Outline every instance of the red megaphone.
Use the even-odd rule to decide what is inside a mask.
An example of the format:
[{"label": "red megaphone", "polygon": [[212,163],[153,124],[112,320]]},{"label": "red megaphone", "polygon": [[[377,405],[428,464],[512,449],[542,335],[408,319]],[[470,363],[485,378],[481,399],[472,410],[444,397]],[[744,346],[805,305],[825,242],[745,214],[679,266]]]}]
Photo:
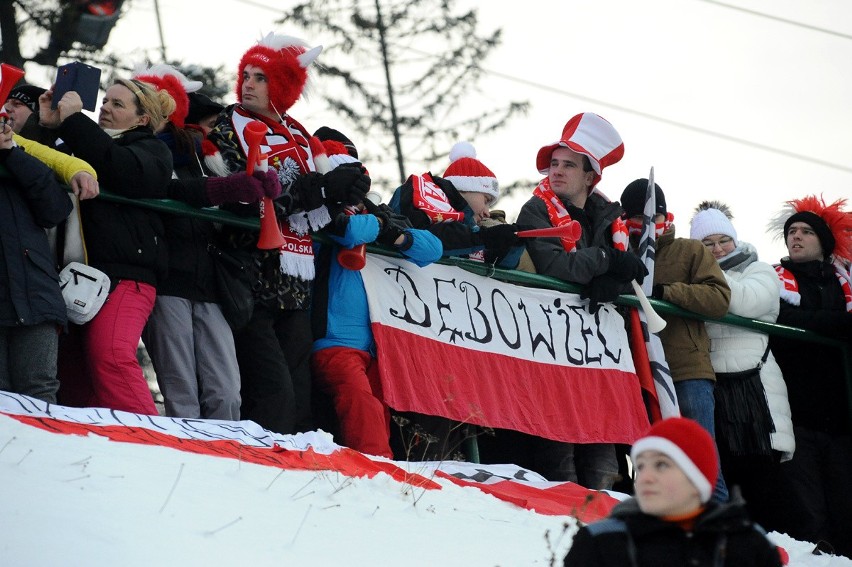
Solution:
[{"label": "red megaphone", "polygon": [[267,133],[267,127],[262,121],[254,120],[246,124],[243,134],[249,149],[247,159],[246,173],[249,175],[253,174],[255,166],[263,164],[262,160],[267,158],[266,154],[261,154],[260,149],[261,142]]},{"label": "red megaphone", "polygon": [[[340,265],[347,269],[357,271],[362,269],[366,264],[366,247],[364,243],[350,248],[342,248],[337,255],[337,260]],[[379,205],[381,202],[381,195],[374,191],[371,191],[366,194],[365,199],[374,205]],[[352,215],[357,214],[354,210],[347,208],[345,211],[347,215]]]},{"label": "red megaphone", "polygon": [[[284,245],[285,241],[278,224],[274,209],[274,204],[271,198],[265,196],[260,203],[260,231],[257,244],[258,249],[270,250],[279,248]],[[254,120],[246,124],[243,134],[249,148],[247,157],[246,174],[252,175],[256,166],[260,166],[263,171],[267,169],[266,156],[260,152],[261,142],[267,133],[267,126],[260,121]]]},{"label": "red megaphone", "polygon": [[578,221],[573,220],[562,226],[548,228],[524,230],[516,233],[516,236],[522,238],[544,237],[555,238],[562,238],[575,243],[581,237],[582,231],[582,227]]},{"label": "red megaphone", "polygon": [[0,66],[0,111],[2,111],[2,106],[7,99],[10,92],[17,83],[24,75],[24,71],[21,69],[5,63],[1,63]]},{"label": "red megaphone", "polygon": [[[364,244],[360,244],[350,248],[343,248],[338,251],[337,258],[338,263],[343,267],[349,270],[357,271],[362,269],[366,264],[366,248]],[[356,214],[353,210],[346,209],[346,214],[350,216]]]}]

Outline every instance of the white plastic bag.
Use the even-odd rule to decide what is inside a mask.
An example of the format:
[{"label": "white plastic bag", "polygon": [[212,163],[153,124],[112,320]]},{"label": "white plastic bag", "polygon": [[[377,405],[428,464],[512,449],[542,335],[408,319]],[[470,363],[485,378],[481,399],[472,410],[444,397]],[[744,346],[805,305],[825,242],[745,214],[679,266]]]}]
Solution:
[{"label": "white plastic bag", "polygon": [[78,324],[83,324],[93,319],[105,302],[110,289],[110,281],[108,276],[99,270],[78,262],[70,262],[60,273],[60,287],[66,306],[66,310],[69,321]]}]

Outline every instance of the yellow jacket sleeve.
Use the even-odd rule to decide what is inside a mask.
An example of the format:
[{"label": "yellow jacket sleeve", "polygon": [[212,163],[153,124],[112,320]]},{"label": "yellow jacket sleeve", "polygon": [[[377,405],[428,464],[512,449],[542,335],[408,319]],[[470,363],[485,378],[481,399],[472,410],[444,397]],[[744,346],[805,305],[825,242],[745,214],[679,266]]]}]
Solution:
[{"label": "yellow jacket sleeve", "polygon": [[72,178],[78,173],[82,171],[87,172],[97,179],[97,175],[95,171],[87,162],[54,149],[39,143],[14,134],[13,139],[26,153],[41,161],[54,171],[59,179],[67,185],[70,184]]}]

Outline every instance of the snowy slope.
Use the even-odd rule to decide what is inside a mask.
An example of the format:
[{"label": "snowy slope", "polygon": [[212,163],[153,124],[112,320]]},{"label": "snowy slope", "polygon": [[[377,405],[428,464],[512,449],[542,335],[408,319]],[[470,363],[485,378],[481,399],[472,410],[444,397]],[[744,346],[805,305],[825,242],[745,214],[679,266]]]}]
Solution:
[{"label": "snowy slope", "polygon": [[[235,459],[190,453],[170,447],[113,441],[92,433],[86,436],[54,433],[0,413],[0,564],[5,566],[194,565],[392,565],[493,566],[560,565],[577,525],[572,517],[543,515],[494,498],[476,488],[456,486],[418,463],[397,463],[439,484],[441,489],[419,488],[381,472],[372,478],[347,476],[338,472],[289,470]],[[810,555],[813,545],[794,541],[778,533],[770,537],[790,552],[792,566],[852,566],[852,559]]]}]

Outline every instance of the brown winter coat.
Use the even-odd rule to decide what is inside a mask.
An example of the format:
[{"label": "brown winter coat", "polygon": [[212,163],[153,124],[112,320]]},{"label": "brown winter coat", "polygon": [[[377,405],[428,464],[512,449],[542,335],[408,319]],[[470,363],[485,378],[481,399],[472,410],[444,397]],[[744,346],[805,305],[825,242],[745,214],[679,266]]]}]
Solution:
[{"label": "brown winter coat", "polygon": [[[713,255],[698,240],[675,238],[675,228],[671,229],[656,240],[656,259],[654,273],[654,286],[663,285],[663,296],[658,298],[685,309],[708,317],[719,318],[727,313],[731,292],[722,271]],[[689,379],[716,379],[710,358],[710,341],[703,322],[695,319],[663,315],[668,325],[659,335],[674,382]]]}]

